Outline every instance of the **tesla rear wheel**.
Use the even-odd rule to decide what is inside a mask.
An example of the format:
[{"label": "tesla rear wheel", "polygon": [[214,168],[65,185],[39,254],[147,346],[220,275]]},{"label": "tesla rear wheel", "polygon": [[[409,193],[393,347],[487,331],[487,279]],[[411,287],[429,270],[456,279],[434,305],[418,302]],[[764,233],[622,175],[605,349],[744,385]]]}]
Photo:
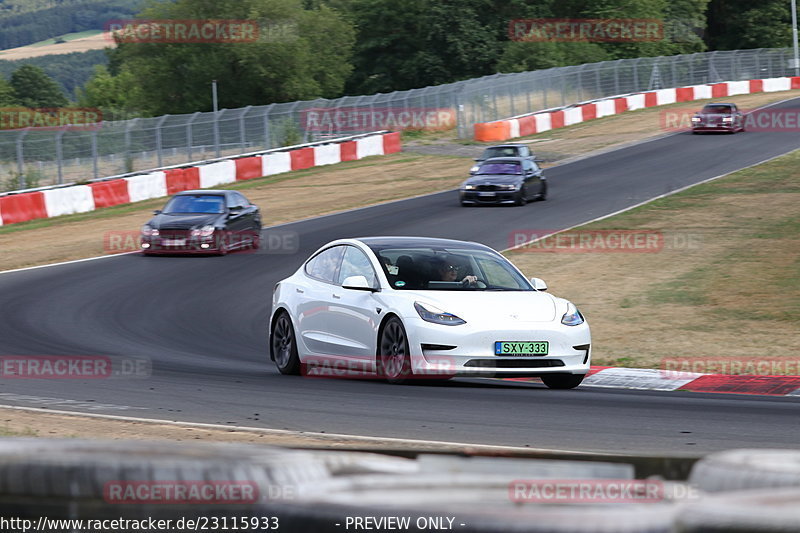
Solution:
[{"label": "tesla rear wheel", "polygon": [[270,342],[271,352],[277,367],[282,374],[292,375],[296,375],[300,373],[301,365],[298,355],[295,337],[293,327],[289,316],[283,311],[275,322],[272,329]]},{"label": "tesla rear wheel", "polygon": [[403,324],[398,318],[392,317],[383,326],[379,339],[379,351],[377,357],[377,365],[378,375],[391,383],[399,384],[408,381],[412,376],[408,341]]},{"label": "tesla rear wheel", "polygon": [[542,381],[548,388],[555,389],[571,389],[577,387],[584,379],[585,375],[579,374],[551,374],[547,375],[541,376]]}]

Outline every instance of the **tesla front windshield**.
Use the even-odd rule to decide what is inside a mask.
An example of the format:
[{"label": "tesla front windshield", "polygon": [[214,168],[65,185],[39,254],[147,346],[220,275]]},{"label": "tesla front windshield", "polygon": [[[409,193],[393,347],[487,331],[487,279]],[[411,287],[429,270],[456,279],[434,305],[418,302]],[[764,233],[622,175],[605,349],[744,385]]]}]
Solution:
[{"label": "tesla front windshield", "polygon": [[223,196],[219,195],[180,195],[172,198],[167,204],[163,212],[167,214],[188,213],[200,213],[219,214],[224,213],[225,202]]},{"label": "tesla front windshield", "polygon": [[525,278],[502,256],[488,251],[475,249],[391,248],[373,249],[378,257],[391,287],[400,290],[489,290],[528,291],[533,290]]},{"label": "tesla front windshield", "polygon": [[477,172],[477,174],[491,174],[495,175],[500,174],[512,174],[516,175],[521,173],[521,166],[517,163],[505,162],[503,163],[486,163],[482,165]]}]

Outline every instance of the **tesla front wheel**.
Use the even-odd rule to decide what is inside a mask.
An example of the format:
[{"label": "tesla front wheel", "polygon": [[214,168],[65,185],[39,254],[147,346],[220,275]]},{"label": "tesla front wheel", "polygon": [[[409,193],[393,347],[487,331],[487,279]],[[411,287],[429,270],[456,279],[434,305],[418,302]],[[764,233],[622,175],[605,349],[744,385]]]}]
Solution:
[{"label": "tesla front wheel", "polygon": [[585,375],[579,374],[551,374],[547,375],[541,376],[542,381],[548,388],[555,389],[571,389],[577,387],[584,379]]},{"label": "tesla front wheel", "polygon": [[402,323],[397,317],[392,317],[386,322],[381,331],[378,347],[377,364],[378,375],[391,383],[403,383],[412,377],[408,340]]},{"label": "tesla front wheel", "polygon": [[296,375],[300,373],[301,364],[298,355],[296,342],[293,327],[289,316],[283,311],[275,322],[271,334],[270,344],[273,358],[277,367],[282,374],[292,375]]}]

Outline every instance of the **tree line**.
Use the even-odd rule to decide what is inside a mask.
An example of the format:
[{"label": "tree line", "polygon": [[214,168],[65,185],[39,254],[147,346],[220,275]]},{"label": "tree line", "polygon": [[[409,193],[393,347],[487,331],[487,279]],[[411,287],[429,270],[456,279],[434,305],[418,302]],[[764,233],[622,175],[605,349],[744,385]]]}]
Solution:
[{"label": "tree line", "polygon": [[[150,116],[211,110],[211,81],[217,79],[220,109],[272,103],[396,91],[463,80],[500,72],[513,72],[626,58],[699,52],[707,50],[789,46],[792,41],[788,0],[616,0],[214,0],[178,0],[150,3],[137,16],[148,19],[241,19],[257,21],[261,29],[255,42],[202,43],[120,42],[115,49],[107,49],[108,64],[95,67],[89,80],[75,93],[79,104],[103,109],[106,116]],[[643,19],[663,21],[663,38],[656,40],[630,40],[623,42],[526,42],[509,38],[509,21],[517,19],[578,19]]]}]

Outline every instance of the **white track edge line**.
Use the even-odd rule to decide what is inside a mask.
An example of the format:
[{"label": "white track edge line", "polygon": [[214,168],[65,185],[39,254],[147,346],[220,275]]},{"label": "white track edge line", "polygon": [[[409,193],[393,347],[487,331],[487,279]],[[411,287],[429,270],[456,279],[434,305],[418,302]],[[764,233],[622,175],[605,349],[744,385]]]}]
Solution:
[{"label": "white track edge line", "polygon": [[0,409],[4,409],[57,415],[74,416],[157,425],[167,425],[186,428],[230,430],[259,434],[288,436],[293,437],[308,437],[321,440],[349,440],[366,443],[389,443],[409,445],[415,445],[436,446],[440,448],[465,448],[506,451],[567,454],[572,455],[585,455],[589,454],[616,457],[626,456],[625,454],[571,450],[558,450],[554,449],[466,443],[418,439],[407,439],[392,437],[363,436],[331,433],[310,432],[218,424],[179,421],[94,413],[87,413],[0,404]]}]

